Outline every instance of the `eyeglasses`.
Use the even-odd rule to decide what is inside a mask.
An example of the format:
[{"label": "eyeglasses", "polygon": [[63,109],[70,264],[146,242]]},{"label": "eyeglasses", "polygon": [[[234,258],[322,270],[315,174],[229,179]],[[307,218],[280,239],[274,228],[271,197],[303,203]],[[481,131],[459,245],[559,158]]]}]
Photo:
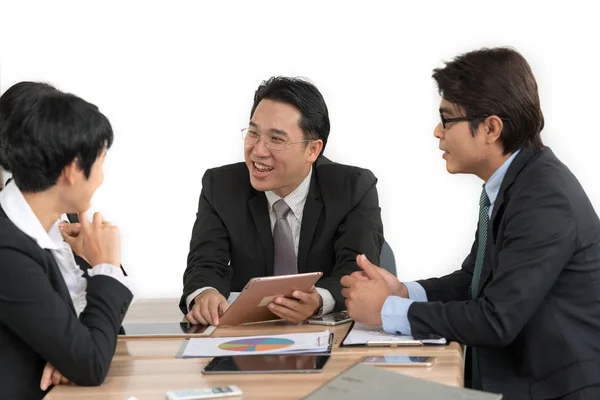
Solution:
[{"label": "eyeglasses", "polygon": [[443,129],[447,129],[447,128],[446,124],[454,122],[465,121],[470,121],[483,118],[486,118],[490,116],[489,114],[482,114],[475,116],[468,116],[452,118],[445,118],[440,112],[440,118],[442,123]]},{"label": "eyeglasses", "polygon": [[241,130],[242,138],[247,146],[254,146],[261,140],[261,136],[265,138],[265,146],[271,150],[278,151],[285,150],[286,146],[292,144],[309,142],[315,139],[300,140],[296,141],[287,141],[280,137],[273,135],[263,135],[259,133],[251,128],[245,128]]}]

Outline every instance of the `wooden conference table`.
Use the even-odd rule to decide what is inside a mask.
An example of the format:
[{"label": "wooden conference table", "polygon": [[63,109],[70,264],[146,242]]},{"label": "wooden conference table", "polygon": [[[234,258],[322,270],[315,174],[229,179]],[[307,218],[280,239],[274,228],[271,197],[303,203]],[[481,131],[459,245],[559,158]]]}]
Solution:
[{"label": "wooden conference table", "polygon": [[[314,325],[295,325],[279,321],[245,326],[217,328],[211,336],[216,337],[315,332],[329,328],[334,334],[332,356],[321,373],[299,374],[202,375],[201,371],[211,358],[176,359],[176,355],[182,343],[182,338],[119,339],[114,358],[105,382],[99,387],[82,387],[63,385],[54,388],[45,398],[49,400],[64,399],[77,399],[102,400],[113,399],[126,400],[134,396],[137,400],[166,399],[165,391],[229,385],[237,385],[243,390],[243,399],[300,399],[366,356],[385,355],[425,355],[437,357],[437,362],[431,367],[398,367],[386,369],[460,388],[463,384],[463,354],[461,346],[454,342],[447,346],[403,347],[398,348],[376,347],[338,347],[351,324],[345,324],[333,327]],[[140,299],[132,305],[126,317],[126,322],[180,322],[183,316],[178,308],[179,299]]]}]

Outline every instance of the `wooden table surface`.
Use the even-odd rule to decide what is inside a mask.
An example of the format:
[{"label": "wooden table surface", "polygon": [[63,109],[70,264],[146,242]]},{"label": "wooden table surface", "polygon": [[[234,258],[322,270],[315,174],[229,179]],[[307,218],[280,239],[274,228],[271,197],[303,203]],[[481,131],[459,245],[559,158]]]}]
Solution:
[{"label": "wooden table surface", "polygon": [[[83,387],[63,385],[54,388],[45,398],[49,400],[64,399],[115,399],[126,400],[134,396],[137,400],[166,399],[165,391],[228,385],[237,385],[243,390],[243,399],[300,399],[366,356],[389,355],[424,355],[437,357],[437,362],[431,367],[404,367],[386,368],[389,370],[461,388],[463,384],[463,349],[456,343],[451,343],[447,346],[427,346],[392,348],[378,347],[338,347],[351,324],[346,324],[334,327],[311,325],[297,325],[277,321],[268,323],[231,327],[220,327],[215,330],[212,337],[227,337],[268,334],[278,334],[322,331],[328,329],[334,333],[334,344],[331,357],[321,373],[273,374],[203,375],[201,371],[211,358],[176,359],[176,355],[184,339],[171,338],[119,339],[115,355],[105,382],[99,387]],[[132,305],[124,322],[179,322],[182,318],[177,299],[141,299]]]}]

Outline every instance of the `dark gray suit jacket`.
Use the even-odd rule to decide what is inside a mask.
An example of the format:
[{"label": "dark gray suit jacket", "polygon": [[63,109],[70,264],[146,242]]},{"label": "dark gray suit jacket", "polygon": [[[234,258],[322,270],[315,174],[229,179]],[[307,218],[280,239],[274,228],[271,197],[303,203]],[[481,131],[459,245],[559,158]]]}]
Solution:
[{"label": "dark gray suit jacket", "polygon": [[426,291],[429,302],[411,304],[408,315],[413,335],[418,339],[442,336],[477,348],[482,387],[487,391],[504,393],[506,399],[554,399],[595,384],[600,384],[600,222],[587,196],[575,177],[556,157],[548,147],[541,152],[525,147],[513,161],[504,178],[490,220],[486,252],[477,298],[470,300],[469,289],[477,251],[477,241],[473,246],[461,269],[445,277],[420,281]]},{"label": "dark gray suit jacket", "polygon": [[108,371],[116,346],[118,330],[132,298],[131,292],[115,279],[104,276],[96,276],[88,279],[87,294],[87,306],[78,319],[64,280],[52,255],[38,246],[36,242],[16,228],[0,207],[0,399],[41,399],[44,394],[40,389],[41,373],[46,362],[50,362],[70,380],[79,385],[98,385],[102,383]]},{"label": "dark gray suit jacket", "polygon": [[[252,188],[247,167],[244,162],[207,170],[203,178],[197,218],[193,229],[187,268],[184,275],[184,289],[180,305],[181,310],[187,314],[185,298],[199,288],[211,286],[227,297],[231,291],[241,291],[249,280],[255,277],[272,276],[274,270],[273,241],[267,201],[265,194]],[[334,163],[321,156],[314,167],[307,199],[304,207],[298,251],[298,273],[322,271],[323,275],[316,286],[327,289],[336,301],[335,310],[345,309],[344,299],[341,295],[340,278],[359,269],[355,260],[358,254],[365,253],[371,261],[378,263],[384,239],[376,186],[377,180],[370,170]]]}]

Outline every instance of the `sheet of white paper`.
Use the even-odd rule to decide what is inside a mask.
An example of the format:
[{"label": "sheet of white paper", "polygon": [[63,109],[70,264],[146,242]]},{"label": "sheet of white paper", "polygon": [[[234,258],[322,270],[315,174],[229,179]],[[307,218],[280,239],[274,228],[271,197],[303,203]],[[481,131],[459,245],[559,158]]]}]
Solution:
[{"label": "sheet of white paper", "polygon": [[445,344],[447,339],[423,340],[417,341],[411,336],[390,334],[384,331],[382,326],[370,326],[360,323],[355,323],[352,329],[343,342],[344,345],[362,344],[366,344],[370,342],[394,342],[410,344],[418,342],[433,344]]},{"label": "sheet of white paper", "polygon": [[185,348],[181,355],[183,358],[194,357],[205,357],[247,355],[274,354],[317,353],[329,351],[330,332],[327,330],[321,332],[275,335],[249,336],[241,337],[197,338],[189,339]]}]

